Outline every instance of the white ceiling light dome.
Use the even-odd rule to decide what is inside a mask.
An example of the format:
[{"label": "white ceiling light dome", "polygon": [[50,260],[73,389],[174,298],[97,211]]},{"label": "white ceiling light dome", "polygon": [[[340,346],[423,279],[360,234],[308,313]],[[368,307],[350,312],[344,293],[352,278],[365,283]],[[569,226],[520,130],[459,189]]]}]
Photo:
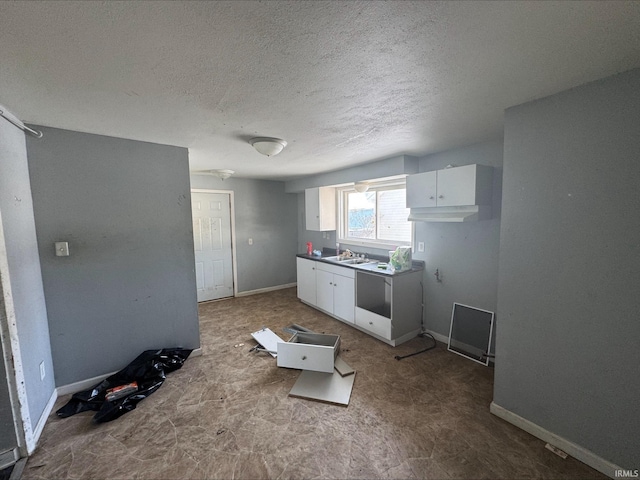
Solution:
[{"label": "white ceiling light dome", "polygon": [[260,153],[267,156],[271,156],[276,155],[282,151],[287,144],[286,141],[278,138],[268,137],[257,137],[250,140],[249,139],[249,143]]},{"label": "white ceiling light dome", "polygon": [[362,193],[366,192],[369,188],[369,184],[366,182],[358,182],[354,184],[354,188],[357,192]]}]

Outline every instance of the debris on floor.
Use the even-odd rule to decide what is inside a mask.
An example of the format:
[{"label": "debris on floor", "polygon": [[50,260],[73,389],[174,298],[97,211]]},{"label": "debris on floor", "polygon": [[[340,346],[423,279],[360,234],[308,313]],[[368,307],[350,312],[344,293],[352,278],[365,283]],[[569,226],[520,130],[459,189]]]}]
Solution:
[{"label": "debris on floor", "polygon": [[268,353],[275,358],[277,357],[277,346],[278,342],[284,342],[281,338],[271,330],[269,328],[263,327],[262,329],[256,332],[251,333],[251,336],[260,344],[254,347],[249,351],[264,351]]},{"label": "debris on floor", "polygon": [[99,423],[111,421],[136,408],[137,403],[155,392],[164,382],[168,373],[180,369],[193,350],[178,348],[145,351],[123,369],[107,378],[90,389],[76,393],[72,397],[69,402],[56,412],[59,417],[65,418],[84,411],[98,411],[93,418],[95,422]]},{"label": "debris on floor", "polygon": [[303,370],[290,392],[289,396],[321,401],[329,403],[347,406],[349,403],[352,390],[355,379],[355,371],[352,375],[342,376],[336,371],[332,373],[315,372],[307,370]]},{"label": "debris on floor", "polygon": [[568,454],[562,450],[548,443],[546,443],[545,448],[562,458],[565,459],[568,457]]},{"label": "debris on floor", "polygon": [[289,396],[314,400],[348,406],[356,373],[338,354],[340,350],[340,339],[339,335],[318,334],[295,323],[282,329],[293,336],[286,342],[268,328],[264,327],[260,330],[251,334],[258,344],[249,351],[265,351],[277,359],[277,366],[303,370],[290,392]]},{"label": "debris on floor", "polygon": [[347,376],[355,373],[355,369],[354,371],[340,356],[337,356],[335,360],[335,368],[338,373],[342,376]]}]

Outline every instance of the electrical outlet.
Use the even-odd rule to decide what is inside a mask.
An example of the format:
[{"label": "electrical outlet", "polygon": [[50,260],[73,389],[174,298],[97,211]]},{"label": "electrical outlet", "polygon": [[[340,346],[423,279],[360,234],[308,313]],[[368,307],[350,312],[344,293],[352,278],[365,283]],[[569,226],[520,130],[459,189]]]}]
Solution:
[{"label": "electrical outlet", "polygon": [[40,373],[41,381],[44,380],[44,379],[46,375],[44,362],[41,362],[39,366],[40,368]]},{"label": "electrical outlet", "polygon": [[423,242],[418,242],[418,252],[424,252],[425,247],[425,243]]}]

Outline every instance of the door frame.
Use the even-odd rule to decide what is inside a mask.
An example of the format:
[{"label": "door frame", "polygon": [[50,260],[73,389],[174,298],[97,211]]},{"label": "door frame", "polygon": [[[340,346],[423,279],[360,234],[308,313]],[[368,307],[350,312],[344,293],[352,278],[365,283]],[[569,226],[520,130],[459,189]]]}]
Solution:
[{"label": "door frame", "polygon": [[4,363],[8,390],[13,417],[13,422],[17,445],[14,449],[13,454],[15,461],[28,456],[35,448],[35,443],[30,425],[30,417],[27,409],[28,401],[25,386],[25,380],[20,349],[20,345],[15,318],[15,312],[12,298],[8,263],[2,219],[2,212],[0,211],[0,356],[0,361]]},{"label": "door frame", "polygon": [[238,296],[237,270],[236,249],[235,215],[234,190],[203,189],[196,189],[192,188],[189,192],[194,193],[226,194],[228,194],[230,202],[230,213],[231,235],[232,264],[233,284],[233,298]]}]

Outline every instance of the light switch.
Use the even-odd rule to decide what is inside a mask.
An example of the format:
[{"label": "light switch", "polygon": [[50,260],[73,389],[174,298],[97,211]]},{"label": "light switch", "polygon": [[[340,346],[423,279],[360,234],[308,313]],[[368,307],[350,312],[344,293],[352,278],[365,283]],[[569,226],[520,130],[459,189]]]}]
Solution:
[{"label": "light switch", "polygon": [[248,240],[248,244],[251,245],[253,245],[253,238],[249,238]]},{"label": "light switch", "polygon": [[55,242],[55,248],[56,256],[69,256],[69,249],[68,242]]},{"label": "light switch", "polygon": [[425,247],[425,243],[423,242],[418,242],[418,252],[424,252]]}]

